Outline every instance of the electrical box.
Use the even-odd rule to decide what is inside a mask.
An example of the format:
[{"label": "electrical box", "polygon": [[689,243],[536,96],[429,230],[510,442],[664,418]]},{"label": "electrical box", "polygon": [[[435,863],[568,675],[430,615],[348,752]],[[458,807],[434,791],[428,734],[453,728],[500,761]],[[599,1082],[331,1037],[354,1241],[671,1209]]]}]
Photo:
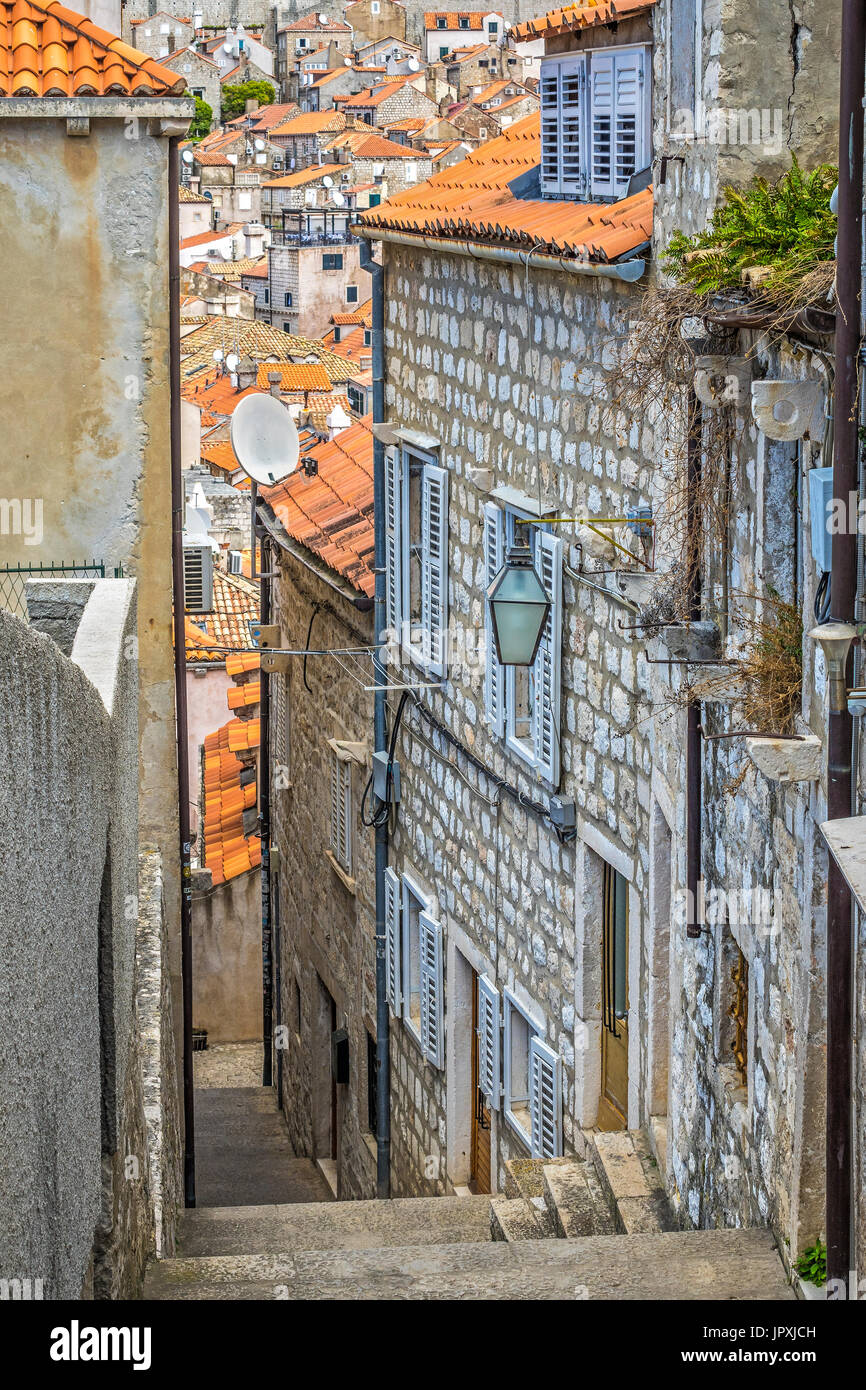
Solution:
[{"label": "electrical box", "polygon": [[576,828],[576,806],[574,801],[553,794],[549,800],[549,813],[552,826],[561,831],[568,831]]},{"label": "electrical box", "polygon": [[381,802],[387,802],[391,804],[398,804],[400,800],[400,768],[398,762],[392,761],[390,765],[391,769],[390,788],[388,784],[388,755],[386,751],[372,753],[373,790],[374,794]]},{"label": "electrical box", "polygon": [[331,1066],[333,1080],[338,1084],[349,1084],[349,1033],[344,1027],[331,1032]]},{"label": "electrical box", "polygon": [[833,471],[832,467],[813,468],[808,472],[812,556],[819,573],[831,571],[832,536],[829,528],[829,507],[832,497],[832,485]]}]

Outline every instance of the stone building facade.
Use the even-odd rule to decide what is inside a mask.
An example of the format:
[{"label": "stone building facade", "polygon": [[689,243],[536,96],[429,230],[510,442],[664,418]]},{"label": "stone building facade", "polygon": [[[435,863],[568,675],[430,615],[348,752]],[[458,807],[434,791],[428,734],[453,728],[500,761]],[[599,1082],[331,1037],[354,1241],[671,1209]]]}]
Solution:
[{"label": "stone building facade", "polygon": [[351,0],[345,6],[343,11],[346,22],[351,26],[353,33],[353,42],[356,49],[362,46],[388,37],[400,40],[407,39],[407,26],[406,7],[398,0]]}]

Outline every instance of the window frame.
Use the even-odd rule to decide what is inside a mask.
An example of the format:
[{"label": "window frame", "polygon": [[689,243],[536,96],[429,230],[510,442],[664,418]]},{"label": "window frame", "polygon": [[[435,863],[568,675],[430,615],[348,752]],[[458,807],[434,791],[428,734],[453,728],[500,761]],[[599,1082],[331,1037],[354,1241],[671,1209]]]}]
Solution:
[{"label": "window frame", "polygon": [[[422,1046],[421,1027],[421,963],[420,940],[420,917],[422,912],[430,913],[430,902],[426,892],[410,872],[405,871],[400,877],[401,891],[401,986],[403,1005],[403,1023],[420,1050]],[[413,958],[411,934],[412,934],[409,898],[414,899],[418,913],[416,952],[418,986],[416,991],[418,999],[418,1027],[412,1019],[412,971]]]},{"label": "window frame", "polygon": [[[532,1131],[530,1072],[530,1043],[533,1035],[544,1039],[545,1028],[532,1013],[528,1006],[521,1004],[514,993],[506,987],[501,991],[503,1015],[502,1026],[503,1065],[502,1070],[502,1113],[508,1126],[531,1151]],[[513,1107],[512,1046],[513,1014],[517,1012],[527,1027],[526,1052],[526,1112],[527,1124],[525,1128]]]},{"label": "window frame", "polygon": [[[386,547],[393,570],[393,602],[389,599],[389,627],[395,627],[393,609],[397,604],[396,644],[405,659],[430,674],[446,678],[448,651],[448,598],[449,576],[448,512],[449,502],[448,471],[441,465],[439,454],[412,444],[397,445],[394,473],[396,534],[386,534]],[[412,611],[412,505],[411,472],[413,459],[419,467],[419,586],[418,597],[419,617],[413,626]],[[441,492],[440,531],[435,538],[424,530],[424,496],[429,486],[431,497],[437,486]],[[434,594],[429,591],[438,565],[438,609],[441,623],[435,622]],[[433,559],[433,540],[439,548],[438,560]],[[425,624],[425,606],[429,611],[430,625]],[[440,632],[441,640],[437,642],[433,630]],[[389,575],[386,585],[390,591],[392,584]]]},{"label": "window frame", "polygon": [[[652,157],[652,46],[644,42],[583,49],[579,51],[543,58],[539,78],[539,95],[541,103],[541,196],[594,202],[619,202],[628,195],[628,183],[634,175],[647,167]],[[629,71],[633,59],[635,68],[635,143],[634,168],[626,180],[616,178],[620,136],[616,128],[621,119],[632,114],[626,97],[620,95],[620,77]],[[562,74],[579,77],[579,96],[567,104],[577,125],[572,166],[577,171],[566,177],[563,138],[564,124]],[[605,178],[600,173],[602,155],[593,150],[597,121],[608,118],[608,152]],[[609,109],[605,110],[597,97],[597,87],[609,73]],[[546,84],[554,77],[556,97],[552,103],[546,93]]]},{"label": "window frame", "polygon": [[[330,745],[332,762],[331,776],[330,852],[336,863],[346,876],[353,877],[353,801],[352,756],[340,749],[333,740]],[[338,843],[338,800],[343,791],[344,822],[342,843]]]},{"label": "window frame", "polygon": [[[444,1068],[445,997],[444,990],[444,943],[438,901],[423,888],[410,870],[405,870],[398,880],[401,890],[400,954],[402,1002],[401,1013],[405,1027],[427,1062],[439,1069]],[[417,1027],[412,1017],[413,973],[417,973],[418,1019]],[[410,898],[417,907],[417,925],[413,929]],[[431,954],[425,964],[425,938]],[[413,962],[417,962],[417,972],[413,970]]]}]

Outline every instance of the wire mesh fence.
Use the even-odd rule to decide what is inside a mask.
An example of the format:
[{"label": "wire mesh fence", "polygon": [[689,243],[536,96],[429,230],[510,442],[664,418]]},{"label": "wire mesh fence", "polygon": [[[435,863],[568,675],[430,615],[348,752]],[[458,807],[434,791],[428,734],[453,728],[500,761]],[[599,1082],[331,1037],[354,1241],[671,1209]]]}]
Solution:
[{"label": "wire mesh fence", "polygon": [[[26,620],[27,614],[24,591],[27,580],[34,578],[104,578],[107,572],[105,563],[93,561],[88,563],[54,563],[35,565],[0,566],[0,606]],[[115,577],[122,577],[123,571],[121,566],[109,572]]]}]

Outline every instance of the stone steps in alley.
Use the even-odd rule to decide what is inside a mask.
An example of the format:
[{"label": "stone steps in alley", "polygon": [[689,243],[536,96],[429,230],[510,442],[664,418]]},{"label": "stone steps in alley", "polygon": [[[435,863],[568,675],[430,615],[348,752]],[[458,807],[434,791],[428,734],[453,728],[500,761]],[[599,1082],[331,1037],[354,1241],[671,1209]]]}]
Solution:
[{"label": "stone steps in alley", "polygon": [[490,1240],[490,1199],[484,1196],[393,1199],[389,1201],[364,1200],[326,1203],[298,1203],[290,1205],[200,1208],[184,1213],[178,1253],[184,1257],[280,1254],[284,1252],[363,1249],[428,1244],[455,1244]]},{"label": "stone steps in alley", "polygon": [[207,1087],[195,1089],[196,1141],[196,1198],[198,1207],[242,1207],[295,1202],[326,1203],[332,1195],[324,1176],[310,1160],[294,1158],[286,1125],[271,1087]]},{"label": "stone steps in alley", "polygon": [[[424,1243],[370,1248],[337,1248],[179,1258],[151,1264],[142,1298],[153,1300],[450,1300],[454,1299],[491,1300],[773,1300],[794,1298],[768,1230],[716,1230],[508,1242],[492,1240],[449,1244]],[[340,1203],[341,1213],[362,1204]]]},{"label": "stone steps in alley", "polygon": [[656,1233],[675,1230],[677,1224],[667,1198],[662,1177],[646,1136],[642,1131],[587,1132],[583,1135],[588,1163],[593,1167],[618,1232],[630,1235]]}]

